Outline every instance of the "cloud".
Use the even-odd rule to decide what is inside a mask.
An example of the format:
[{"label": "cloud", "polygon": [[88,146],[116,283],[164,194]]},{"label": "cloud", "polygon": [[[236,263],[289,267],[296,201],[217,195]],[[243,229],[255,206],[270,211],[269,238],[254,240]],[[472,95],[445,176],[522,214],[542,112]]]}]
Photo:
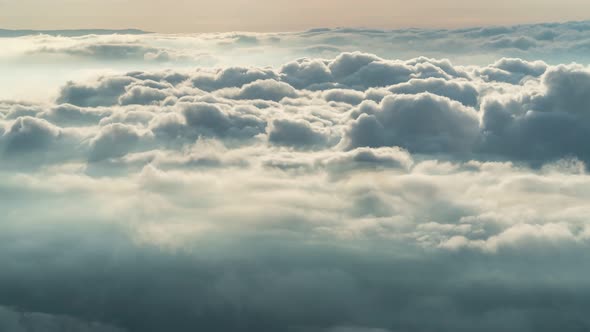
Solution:
[{"label": "cloud", "polygon": [[427,79],[412,79],[407,82],[398,84],[390,87],[388,91],[398,94],[416,94],[422,92],[428,92],[449,98],[460,102],[466,106],[476,107],[478,103],[478,93],[476,85],[467,81],[463,81],[459,80],[455,81],[450,81],[439,78],[429,78]]},{"label": "cloud", "polygon": [[537,77],[541,75],[545,72],[547,68],[547,64],[542,61],[537,61],[531,62],[516,58],[503,58],[494,63],[493,67],[512,73],[520,73],[524,75],[528,75],[532,76]]},{"label": "cloud", "polygon": [[101,130],[90,142],[90,150],[89,161],[99,161],[107,158],[124,156],[126,154],[138,143],[142,135],[133,127],[121,124],[110,124],[101,129]]},{"label": "cloud", "polygon": [[47,120],[56,125],[64,127],[71,126],[76,126],[93,125],[112,114],[112,111],[108,109],[83,108],[69,104],[60,104],[62,105],[57,105],[49,109],[36,114],[39,117]]},{"label": "cloud", "polygon": [[282,75],[282,79],[294,87],[299,88],[311,88],[315,85],[319,85],[324,83],[328,83],[333,81],[332,73],[325,62],[319,59],[314,59],[305,58],[285,64],[280,70]]},{"label": "cloud", "polygon": [[391,169],[410,170],[414,162],[411,155],[408,152],[398,148],[385,147],[375,148],[370,148],[364,147],[345,152],[330,155],[329,157],[320,159],[319,163],[326,166],[331,171],[337,173],[360,170],[374,170]]},{"label": "cloud", "polygon": [[483,122],[484,138],[483,149],[519,159],[527,159],[538,162],[565,157],[569,155],[588,161],[590,156],[588,147],[584,144],[590,125],[588,118],[587,96],[581,91],[590,80],[588,69],[574,65],[549,68],[542,77],[540,90],[535,90],[503,100],[488,99],[483,104]]},{"label": "cloud", "polygon": [[245,99],[249,100],[258,99],[275,101],[279,101],[284,98],[289,97],[297,97],[296,90],[288,84],[283,82],[279,82],[274,80],[258,80],[254,82],[246,84],[238,90],[229,90],[226,92],[220,92],[230,98],[241,99]]},{"label": "cloud", "polygon": [[34,51],[35,53],[64,54],[79,57],[87,57],[100,60],[107,60],[136,59],[144,59],[146,54],[157,52],[157,49],[144,46],[139,44],[115,43],[106,43],[102,44],[90,44],[61,49],[57,48],[42,47]]},{"label": "cloud", "polygon": [[[285,65],[278,71],[268,68],[231,68],[217,70],[215,74],[172,72],[133,72],[123,75],[103,76],[85,83],[70,82],[62,88],[54,106],[46,107],[14,105],[4,114],[7,120],[27,116],[48,120],[57,127],[88,127],[87,131],[96,131],[92,123],[103,125],[121,123],[133,126],[139,132],[150,130],[159,138],[140,149],[169,147],[190,144],[200,136],[221,138],[227,140],[250,138],[264,139],[259,135],[267,132],[270,143],[291,147],[334,146],[341,136],[340,148],[399,146],[413,153],[442,154],[449,158],[473,158],[479,160],[506,160],[525,161],[535,165],[562,158],[573,157],[588,161],[588,153],[584,145],[574,143],[585,139],[587,126],[584,109],[586,102],[582,87],[587,69],[576,65],[550,66],[543,62],[509,58],[501,59],[488,66],[457,67],[447,60],[438,60],[421,57],[405,61],[387,60],[364,53],[345,53],[331,60],[307,59]],[[387,79],[401,82],[386,84],[376,77],[367,76],[372,65],[390,67],[392,71],[403,70],[399,78],[389,75]],[[303,85],[301,72],[310,65]],[[267,127],[275,119],[281,119],[273,128]],[[286,134],[297,129],[297,139]],[[297,88],[285,82],[290,82],[307,88]],[[303,109],[307,111],[298,115],[293,114]],[[316,124],[308,129],[307,122]]]},{"label": "cloud", "polygon": [[[412,29],[387,30],[342,28],[328,29],[313,29],[309,31],[282,33],[214,33],[169,35],[152,33],[148,34],[132,31],[104,31],[94,30],[64,31],[48,31],[41,35],[35,31],[24,32],[18,37],[3,38],[1,47],[7,51],[3,53],[3,61],[8,55],[9,61],[46,63],[48,57],[61,64],[71,64],[74,58],[81,66],[92,65],[83,61],[94,61],[116,63],[134,63],[137,68],[153,68],[154,61],[174,67],[221,65],[225,67],[279,66],[298,58],[334,57],[343,52],[356,52],[376,54],[388,58],[408,59],[421,56],[432,58],[447,58],[457,63],[482,65],[503,57],[541,59],[551,63],[588,62],[586,21],[555,24],[534,24],[505,27],[490,27],[448,30]],[[376,69],[378,64],[368,66]]]},{"label": "cloud", "polygon": [[518,37],[512,38],[506,37],[497,38],[493,39],[485,44],[486,47],[494,49],[497,48],[513,48],[523,50],[527,50],[537,46],[537,42],[533,39],[525,37]]},{"label": "cloud", "polygon": [[554,247],[558,248],[569,243],[575,243],[579,241],[567,224],[547,224],[543,225],[517,224],[505,230],[501,233],[491,237],[486,240],[470,240],[462,236],[455,236],[440,245],[451,250],[456,250],[465,247],[471,247],[486,251],[495,252],[509,248],[517,249],[519,248],[528,249]]},{"label": "cloud", "polygon": [[23,312],[19,312],[9,308],[0,307],[0,329],[7,331],[20,332],[27,332],[41,330],[51,332],[55,332],[67,330],[86,332],[122,332],[123,330],[113,327],[97,323],[93,323],[83,322],[69,317],[57,316],[39,313]]},{"label": "cloud", "polygon": [[353,90],[341,89],[332,89],[324,92],[324,98],[328,101],[342,102],[347,103],[352,105],[356,105],[363,101],[365,97],[363,93],[358,91]]},{"label": "cloud", "polygon": [[[200,136],[221,138],[227,140],[250,138],[262,139],[266,131],[271,144],[302,148],[334,146],[341,136],[340,148],[399,146],[413,153],[442,154],[449,158],[473,158],[479,160],[515,160],[537,165],[562,158],[573,157],[589,161],[585,145],[575,143],[585,139],[588,124],[584,112],[586,101],[583,88],[587,68],[575,65],[550,66],[543,62],[504,57],[488,66],[456,66],[447,60],[439,60],[422,57],[404,61],[383,59],[376,56],[357,52],[343,54],[331,60],[305,59],[285,65],[279,69],[234,67],[215,71],[211,74],[167,71],[161,72],[133,72],[123,75],[103,76],[85,83],[69,82],[62,88],[54,106],[48,107],[13,105],[4,113],[7,120],[27,116],[48,120],[57,127],[88,127],[86,137],[97,122],[101,125],[121,123],[132,126],[137,132],[152,131],[158,139],[142,146],[141,150],[190,144]],[[397,78],[387,74],[390,84],[368,74],[372,65],[385,66],[394,71],[402,70],[403,74]],[[267,126],[275,119],[281,119],[273,128]],[[286,134],[297,129],[296,138]],[[298,89],[287,82],[306,87]],[[306,123],[315,123],[314,127],[307,127]]]},{"label": "cloud", "polygon": [[[0,329],[20,331],[224,331],[379,332],[416,331],[578,331],[590,327],[586,309],[590,298],[585,263],[590,249],[588,151],[590,73],[585,65],[557,64],[572,56],[585,40],[586,23],[450,30],[317,29],[301,33],[51,37],[10,38],[10,55],[45,44],[55,49],[76,49],[84,45],[142,45],[160,51],[162,45],[180,55],[210,51],[220,58],[219,68],[188,69],[172,58],[169,69],[146,65],[150,60],[135,59],[127,64],[100,61],[93,77],[63,76],[54,100],[0,100]],[[58,67],[67,69],[54,54],[36,54]],[[523,49],[519,38],[535,40]],[[101,56],[93,53],[85,61]]]},{"label": "cloud", "polygon": [[332,73],[338,81],[346,85],[354,87],[381,87],[407,81],[413,70],[403,63],[383,61],[373,55],[354,53],[345,53],[334,60],[330,65]]},{"label": "cloud", "polygon": [[108,106],[116,105],[120,96],[124,94],[126,87],[135,81],[133,78],[122,76],[116,77],[100,77],[94,85],[78,84],[70,82],[61,89],[60,94],[56,101],[59,103],[68,103],[73,105],[85,107]]},{"label": "cloud", "polygon": [[124,94],[119,97],[119,104],[124,105],[136,104],[143,105],[154,103],[158,103],[163,100],[169,96],[167,94],[158,89],[142,86],[135,86],[130,89]]},{"label": "cloud", "polygon": [[231,67],[229,68],[221,69],[213,73],[198,73],[192,80],[192,85],[205,91],[212,91],[230,87],[241,87],[246,84],[256,81],[276,78],[276,74],[272,70],[255,68],[235,67]]},{"label": "cloud", "polygon": [[0,29],[0,35],[3,37],[19,37],[29,35],[46,35],[65,36],[70,37],[91,35],[112,34],[143,34],[148,33],[137,29],[120,29],[116,30],[100,29],[87,29],[65,30],[20,30]]},{"label": "cloud", "polygon": [[[27,228],[9,228],[17,219],[8,218],[3,227],[2,252],[12,255],[1,255],[0,289],[3,301],[30,310],[60,313],[104,322],[132,331],[157,331],[166,328],[183,331],[205,328],[221,331],[233,329],[287,330],[364,329],[398,330],[439,328],[449,332],[465,326],[491,331],[498,329],[545,324],[544,313],[552,313],[552,323],[563,324],[573,320],[588,325],[580,303],[585,297],[583,266],[577,263],[586,246],[585,231],[576,221],[585,218],[588,182],[586,174],[536,171],[507,164],[413,162],[406,151],[390,148],[365,148],[346,152],[310,152],[332,172],[350,172],[345,178],[323,178],[322,167],[311,173],[285,176],[250,165],[226,171],[217,167],[158,170],[152,167],[120,177],[97,178],[64,170],[48,177],[33,174],[19,180],[20,191],[11,191],[11,201],[0,202],[9,216],[22,203],[29,203]],[[532,299],[557,297],[566,304],[568,314],[559,317],[561,310]],[[48,199],[59,204],[74,197],[77,203],[58,212],[42,203]],[[47,230],[35,236],[35,241],[22,241],[30,228]],[[448,247],[459,235],[474,245]],[[574,294],[556,280],[566,280],[578,290]],[[3,178],[0,193],[11,187],[11,177]],[[490,270],[503,272],[501,282]],[[193,152],[208,149],[201,144]],[[402,316],[390,316],[392,311],[401,312]],[[276,151],[270,150],[267,156],[276,157]],[[30,200],[44,194],[45,200]],[[298,152],[300,160],[308,152]]]},{"label": "cloud", "polygon": [[249,114],[247,109],[241,108],[224,111],[215,104],[201,103],[182,104],[181,109],[187,125],[187,129],[194,130],[197,135],[225,137],[226,136],[234,137],[238,138],[243,137],[252,137],[264,131],[266,124],[254,114]]},{"label": "cloud", "polygon": [[566,66],[562,65],[551,69],[543,76],[543,83],[547,91],[544,96],[537,97],[532,100],[534,109],[544,111],[563,112],[577,114],[583,116],[589,113],[588,103],[590,98],[584,91],[590,86],[590,70],[581,66]]},{"label": "cloud", "polygon": [[547,64],[541,61],[528,62],[517,58],[502,58],[492,65],[482,69],[479,73],[484,80],[490,81],[509,82],[507,83],[518,84],[523,79],[527,77],[539,77],[547,70]]},{"label": "cloud", "polygon": [[328,138],[326,134],[317,129],[314,129],[308,122],[302,121],[297,121],[286,119],[274,119],[269,126],[268,138],[270,143],[278,145],[298,148],[313,147],[321,147],[327,144]]},{"label": "cloud", "polygon": [[370,102],[360,106],[355,115],[356,119],[350,125],[347,131],[347,148],[360,147],[399,146],[407,149],[411,152],[421,153],[454,152],[469,151],[477,138],[479,130],[477,115],[475,111],[447,98],[427,93],[422,93],[415,95],[395,95],[385,97],[379,105]]},{"label": "cloud", "polygon": [[59,128],[44,120],[26,116],[17,118],[2,136],[2,140],[4,147],[4,152],[8,154],[14,154],[31,153],[48,147],[54,142],[59,139],[61,133]]}]

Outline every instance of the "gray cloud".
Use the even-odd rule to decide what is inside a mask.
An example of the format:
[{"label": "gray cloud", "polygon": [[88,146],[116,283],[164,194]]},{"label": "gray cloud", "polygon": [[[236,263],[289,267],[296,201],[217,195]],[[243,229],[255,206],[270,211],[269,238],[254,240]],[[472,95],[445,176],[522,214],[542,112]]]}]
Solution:
[{"label": "gray cloud", "polygon": [[259,80],[272,79],[276,78],[276,74],[271,70],[254,68],[233,67],[219,70],[215,73],[204,73],[196,75],[192,80],[193,86],[206,91],[212,91],[224,88],[233,87],[241,87],[246,84]]},{"label": "gray cloud", "polygon": [[47,120],[56,125],[64,127],[71,126],[75,126],[94,125],[106,117],[112,114],[112,111],[108,109],[83,108],[69,104],[63,104],[52,107],[45,111],[35,114],[39,117]]},{"label": "gray cloud", "polygon": [[456,81],[450,81],[439,78],[429,78],[427,79],[412,79],[407,82],[398,84],[390,87],[388,91],[398,94],[416,94],[422,92],[428,92],[449,98],[460,102],[466,106],[476,107],[478,103],[478,96],[479,94],[475,85],[467,81],[458,80]]},{"label": "gray cloud", "polygon": [[[585,140],[587,128],[585,81],[588,77],[587,68],[574,65],[550,66],[541,61],[530,62],[520,59],[506,58],[484,67],[469,67],[455,66],[447,60],[420,58],[403,61],[385,60],[369,54],[350,53],[341,55],[332,60],[307,59],[285,65],[277,72],[271,69],[235,68],[219,70],[215,76],[203,76],[202,72],[188,74],[169,72],[132,72],[126,75],[104,76],[86,83],[71,82],[62,88],[56,105],[45,109],[38,106],[12,105],[5,113],[5,118],[17,120],[6,126],[22,123],[21,117],[30,116],[28,121],[47,120],[46,124],[55,126],[53,133],[57,133],[61,127],[88,127],[87,132],[79,137],[91,135],[93,124],[107,125],[122,122],[137,131],[152,133],[159,139],[141,143],[141,149],[166,147],[190,144],[200,136],[232,140],[255,137],[268,131],[270,143],[292,147],[333,146],[338,137],[344,138],[339,146],[348,148],[363,147],[399,146],[414,153],[443,154],[450,158],[465,158],[526,161],[536,165],[561,158],[574,157],[587,161],[589,156],[585,145],[576,143]],[[371,74],[373,65],[403,72],[401,76],[387,75],[390,84],[381,81],[382,70]],[[55,135],[46,130],[44,138],[31,139],[28,146],[49,144]],[[4,142],[16,140],[16,128],[6,130]],[[218,82],[204,89],[194,88],[195,82]],[[309,90],[295,88],[286,82],[313,87]],[[268,130],[267,123],[272,123],[277,116],[282,119]],[[309,109],[301,115],[292,114],[297,109]],[[328,128],[323,132],[317,132],[318,128]]]},{"label": "gray cloud", "polygon": [[495,38],[485,44],[486,47],[494,49],[501,48],[499,49],[506,48],[513,48],[523,50],[527,50],[536,47],[538,43],[534,39],[525,37],[516,37],[512,38],[508,37],[501,37],[499,38]]},{"label": "gray cloud", "polygon": [[113,43],[109,44],[95,44],[81,45],[76,47],[63,49],[43,47],[32,52],[44,54],[45,53],[53,54],[57,54],[61,53],[74,56],[94,58],[100,60],[110,60],[133,59],[143,59],[147,53],[157,52],[157,49],[136,44],[118,43]]},{"label": "gray cloud", "polygon": [[184,117],[188,128],[196,130],[199,135],[212,136],[251,137],[264,131],[266,124],[254,114],[249,114],[247,109],[240,108],[226,111],[222,111],[219,107],[213,104],[201,103],[195,103],[191,104],[186,104],[181,106]]},{"label": "gray cloud", "polygon": [[348,147],[360,147],[399,146],[407,149],[411,152],[423,153],[454,152],[469,151],[477,139],[479,129],[476,111],[444,97],[440,97],[427,93],[421,93],[413,96],[407,95],[397,95],[385,97],[379,105],[369,102],[360,106],[355,115],[356,119],[351,124],[347,133]]},{"label": "gray cloud", "polygon": [[490,81],[509,82],[507,83],[518,84],[523,79],[527,77],[539,77],[547,70],[547,64],[541,61],[530,62],[515,58],[503,58],[492,65],[482,69],[479,73],[484,80]]},{"label": "gray cloud", "polygon": [[338,154],[334,154],[327,158],[322,158],[320,162],[333,172],[340,173],[342,172],[371,169],[369,170],[391,169],[410,170],[413,164],[412,156],[408,152],[398,148],[383,147],[374,149],[365,147],[356,149]]},{"label": "gray cloud", "polygon": [[310,147],[321,147],[327,145],[328,138],[326,134],[316,129],[312,128],[308,122],[302,121],[297,121],[285,119],[274,119],[269,127],[268,137],[269,141],[273,144],[291,147],[301,148]]},{"label": "gray cloud", "polygon": [[92,107],[101,106],[109,106],[116,105],[119,97],[125,93],[125,88],[132,83],[135,79],[121,75],[120,77],[105,77],[101,78],[93,85],[77,84],[73,82],[70,82],[61,89],[60,95],[57,100],[58,103],[67,103],[79,106],[88,106]]},{"label": "gray cloud", "polygon": [[70,331],[91,332],[121,332],[124,330],[98,323],[92,323],[84,322],[68,317],[57,316],[40,313],[24,312],[16,311],[10,308],[0,307],[0,329],[4,331],[19,332],[45,331],[50,332]]},{"label": "gray cloud", "polygon": [[2,137],[5,153],[11,154],[30,153],[50,146],[55,140],[59,139],[61,133],[59,128],[44,120],[26,116],[24,117],[20,117],[15,120]]},{"label": "gray cloud", "polygon": [[155,103],[157,104],[168,96],[167,94],[158,89],[142,86],[135,86],[130,89],[124,94],[119,97],[119,103],[122,105],[127,105],[134,104],[145,105]]},{"label": "gray cloud", "polygon": [[590,84],[590,70],[581,66],[565,66],[561,65],[547,71],[543,78],[543,83],[547,90],[545,94],[539,97],[534,96],[532,101],[534,109],[542,111],[563,112],[584,116],[588,114],[589,110],[588,104],[590,98],[586,92]]},{"label": "gray cloud", "polygon": [[89,161],[99,161],[107,158],[124,156],[132,148],[137,144],[141,136],[141,134],[133,127],[121,124],[110,124],[101,129],[97,136],[90,141],[90,152]]},{"label": "gray cloud", "polygon": [[587,69],[577,66],[558,66],[547,70],[542,79],[542,90],[515,97],[506,101],[489,99],[484,103],[483,110],[484,150],[492,151],[518,159],[522,158],[540,162],[548,160],[562,158],[569,155],[585,160],[589,160],[590,151],[587,145],[583,143],[586,139],[590,125],[588,114],[588,97],[583,91],[590,81],[590,75]]},{"label": "gray cloud", "polygon": [[316,85],[320,85],[324,83],[328,83],[333,81],[332,74],[325,61],[318,59],[313,59],[303,58],[284,65],[281,69],[282,79],[291,85],[297,88],[310,88]]},{"label": "gray cloud", "polygon": [[358,91],[345,89],[332,89],[328,90],[323,94],[325,99],[328,101],[342,102],[347,103],[353,105],[357,105],[363,101],[365,97],[363,93]]},{"label": "gray cloud", "polygon": [[[10,264],[10,273],[2,273],[3,285],[11,284],[12,288],[0,287],[3,299],[22,306],[69,313],[118,324],[130,331],[159,331],[163,329],[186,331],[205,329],[216,331],[239,330],[281,331],[356,330],[338,326],[355,326],[360,330],[427,330],[435,328],[448,332],[463,328],[493,331],[500,329],[532,331],[550,331],[559,326],[585,326],[589,324],[583,309],[587,301],[587,288],[581,280],[568,282],[577,286],[575,292],[564,285],[556,284],[551,278],[573,278],[576,273],[584,274],[587,270],[578,264],[571,265],[572,251],[563,252],[559,270],[543,275],[530,270],[547,268],[552,255],[525,255],[532,261],[522,266],[521,257],[454,254],[403,257],[375,249],[369,254],[349,249],[299,245],[283,238],[280,245],[268,240],[256,239],[223,246],[208,244],[208,257],[196,252],[175,255],[148,248],[127,248],[118,244],[112,249],[113,241],[121,241],[110,235],[110,246],[95,246],[97,239],[85,239],[92,242],[69,242],[70,251],[73,245],[85,254],[72,256],[59,264],[53,260],[25,268],[32,272],[43,272],[43,279],[22,278]],[[492,276],[486,277],[490,269],[504,271],[503,278],[500,282]],[[40,254],[35,247],[18,251],[21,257]],[[62,255],[65,248],[51,247],[51,255]],[[562,304],[558,308],[538,299],[552,299]],[[95,281],[93,287],[85,286],[89,281]],[[401,314],[392,316],[392,310]]]},{"label": "gray cloud", "polygon": [[252,100],[253,99],[258,99],[275,101],[279,101],[284,98],[289,97],[297,97],[296,90],[287,83],[280,82],[273,80],[259,80],[254,82],[246,84],[238,90],[234,91],[228,91],[227,96],[231,98]]}]

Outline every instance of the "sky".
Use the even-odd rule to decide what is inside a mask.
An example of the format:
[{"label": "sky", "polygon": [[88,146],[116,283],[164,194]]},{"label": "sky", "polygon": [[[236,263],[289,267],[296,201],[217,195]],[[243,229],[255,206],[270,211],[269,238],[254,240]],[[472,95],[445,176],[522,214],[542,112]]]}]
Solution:
[{"label": "sky", "polygon": [[369,0],[365,1],[343,0],[325,0],[321,1],[307,0],[296,1],[284,0],[260,0],[256,1],[236,0],[200,1],[172,0],[168,1],[152,0],[58,0],[51,1],[39,0],[24,0],[20,1],[0,0],[0,21],[3,28],[24,29],[130,28],[136,28],[157,32],[259,31],[284,31],[303,30],[316,27],[370,27],[387,29],[405,27],[453,27],[548,22],[586,19],[590,4],[584,0],[500,0],[496,1],[482,0],[420,0],[412,1],[390,0]]}]

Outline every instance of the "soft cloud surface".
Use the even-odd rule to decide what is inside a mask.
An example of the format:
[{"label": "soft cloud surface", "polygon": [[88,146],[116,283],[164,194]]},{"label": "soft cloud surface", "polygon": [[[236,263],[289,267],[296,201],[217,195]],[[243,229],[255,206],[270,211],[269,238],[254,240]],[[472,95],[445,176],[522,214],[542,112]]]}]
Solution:
[{"label": "soft cloud surface", "polygon": [[[220,331],[385,332],[412,331],[589,331],[589,305],[590,193],[590,69],[587,58],[590,23],[576,23],[455,30],[407,30],[393,31],[325,29],[285,34],[132,35],[114,34],[58,36],[40,35],[2,38],[1,67],[10,67],[0,106],[0,331]],[[36,69],[38,75],[56,73],[60,73],[36,84],[26,74]],[[53,91],[38,95],[41,88]]]}]

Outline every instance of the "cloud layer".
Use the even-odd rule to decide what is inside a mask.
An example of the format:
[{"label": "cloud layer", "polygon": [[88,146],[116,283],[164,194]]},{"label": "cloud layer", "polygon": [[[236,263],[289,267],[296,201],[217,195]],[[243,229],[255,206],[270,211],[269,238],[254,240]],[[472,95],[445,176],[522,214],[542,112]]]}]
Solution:
[{"label": "cloud layer", "polygon": [[[440,31],[315,30],[288,36],[301,47],[317,47],[318,39],[330,37],[329,45],[348,42],[350,34],[377,42],[427,35],[429,48],[435,39],[461,41],[468,37],[487,49],[512,48],[524,56],[500,57],[486,64],[420,56],[402,59],[383,56],[376,45],[374,52],[340,52],[340,48],[270,66],[236,64],[212,67],[100,71],[97,76],[61,83],[54,99],[45,102],[6,99],[0,102],[0,283],[0,328],[12,331],[254,331],[353,332],[442,331],[582,331],[590,328],[586,313],[590,298],[586,261],[590,246],[588,163],[590,159],[590,67],[533,57],[549,47],[569,47],[585,40],[586,24],[581,23]],[[139,45],[151,37],[123,35],[63,38],[69,48],[49,48],[34,56],[102,57],[106,54],[133,63],[153,60],[136,59],[138,48],[89,54],[79,43],[86,38],[126,38]],[[238,39],[218,47],[262,49],[272,36],[224,37]],[[185,43],[187,36],[169,36],[171,43]]]}]

